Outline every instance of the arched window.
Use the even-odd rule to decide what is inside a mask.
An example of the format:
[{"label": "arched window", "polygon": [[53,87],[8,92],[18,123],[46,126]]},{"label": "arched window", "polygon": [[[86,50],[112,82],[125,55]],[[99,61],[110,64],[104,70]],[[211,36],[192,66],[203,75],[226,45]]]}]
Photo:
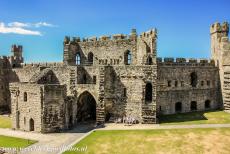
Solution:
[{"label": "arched window", "polygon": [[205,109],[209,109],[211,107],[211,103],[210,100],[206,100],[205,103]]},{"label": "arched window", "polygon": [[80,53],[77,53],[76,56],[76,65],[80,65],[81,63],[81,57]]},{"label": "arched window", "polygon": [[34,131],[34,120],[31,118],[29,122],[29,131]]},{"label": "arched window", "polygon": [[190,110],[193,111],[197,110],[197,102],[196,101],[192,101],[190,105]]},{"label": "arched window", "polygon": [[129,50],[125,52],[124,58],[124,62],[126,65],[130,65],[131,63],[131,52]]},{"label": "arched window", "polygon": [[181,102],[177,102],[175,105],[175,112],[181,112],[182,110],[182,103]]},{"label": "arched window", "polygon": [[151,83],[147,83],[145,89],[145,101],[147,102],[151,102],[152,100],[152,84]]},{"label": "arched window", "polygon": [[191,78],[191,85],[192,87],[196,87],[197,85],[197,76],[196,72],[192,72],[190,76]]},{"label": "arched window", "polygon": [[89,52],[88,55],[88,62],[91,64],[93,64],[93,56],[94,56],[92,52]]},{"label": "arched window", "polygon": [[147,65],[152,65],[153,63],[152,58],[149,56],[147,59]]},{"label": "arched window", "polygon": [[24,92],[24,97],[23,95],[24,102],[27,102],[27,92]]}]

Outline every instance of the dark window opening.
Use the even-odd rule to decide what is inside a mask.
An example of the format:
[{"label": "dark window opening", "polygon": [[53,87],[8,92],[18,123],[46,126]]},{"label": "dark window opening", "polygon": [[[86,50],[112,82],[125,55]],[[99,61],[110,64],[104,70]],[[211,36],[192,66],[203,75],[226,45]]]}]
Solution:
[{"label": "dark window opening", "polygon": [[147,83],[145,89],[145,100],[149,102],[153,101],[152,100],[152,84],[151,83]]},{"label": "dark window opening", "polygon": [[27,102],[27,92],[24,92],[24,97],[23,95],[24,99],[24,102]]},{"label": "dark window opening", "polygon": [[125,87],[123,90],[124,93],[123,94],[125,98],[127,95],[127,89]]},{"label": "dark window opening", "polygon": [[171,81],[168,81],[168,87],[171,87]]},{"label": "dark window opening", "polygon": [[80,65],[81,63],[81,57],[80,53],[77,53],[76,56],[76,65]]},{"label": "dark window opening", "polygon": [[87,83],[87,78],[86,74],[83,74],[83,78],[82,83],[85,84]]},{"label": "dark window opening", "polygon": [[194,72],[192,72],[190,76],[191,78],[191,85],[192,87],[196,87],[197,85],[197,74]]},{"label": "dark window opening", "polygon": [[207,81],[207,86],[210,86],[210,81]]},{"label": "dark window opening", "polygon": [[93,53],[91,51],[88,55],[88,62],[91,64],[93,64]]},{"label": "dark window opening", "polygon": [[178,85],[178,81],[175,81],[175,87],[179,86]]},{"label": "dark window opening", "polygon": [[29,129],[30,131],[34,131],[34,120],[31,118],[29,122],[30,128]]},{"label": "dark window opening", "polygon": [[125,62],[125,64],[128,65],[132,64],[131,63],[131,52],[130,51],[126,51],[124,56],[125,60],[124,58]]},{"label": "dark window opening", "polygon": [[162,111],[161,105],[160,107],[159,105],[159,110]]},{"label": "dark window opening", "polygon": [[177,112],[181,112],[182,110],[182,103],[181,102],[177,102],[175,105],[175,111]]},{"label": "dark window opening", "polygon": [[147,59],[147,65],[152,65],[153,63],[152,58],[149,56]]},{"label": "dark window opening", "polygon": [[96,76],[93,76],[93,84],[96,84]]},{"label": "dark window opening", "polygon": [[210,100],[206,100],[205,103],[205,109],[209,109],[211,106]]},{"label": "dark window opening", "polygon": [[201,81],[201,86],[204,86],[204,81]]},{"label": "dark window opening", "polygon": [[197,110],[197,102],[196,101],[192,101],[190,105],[190,110],[193,111]]},{"label": "dark window opening", "polygon": [[24,126],[26,123],[26,118],[24,116]]}]

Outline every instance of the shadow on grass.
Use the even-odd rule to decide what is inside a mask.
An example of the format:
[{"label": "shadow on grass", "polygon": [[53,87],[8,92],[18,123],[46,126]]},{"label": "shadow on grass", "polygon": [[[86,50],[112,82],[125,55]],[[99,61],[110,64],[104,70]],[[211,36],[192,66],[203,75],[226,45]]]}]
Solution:
[{"label": "shadow on grass", "polygon": [[175,123],[186,122],[193,121],[204,120],[208,120],[205,116],[204,114],[210,112],[217,112],[221,110],[211,110],[209,111],[199,111],[187,113],[180,113],[169,115],[161,115],[159,116],[159,120],[160,124],[169,123]]}]

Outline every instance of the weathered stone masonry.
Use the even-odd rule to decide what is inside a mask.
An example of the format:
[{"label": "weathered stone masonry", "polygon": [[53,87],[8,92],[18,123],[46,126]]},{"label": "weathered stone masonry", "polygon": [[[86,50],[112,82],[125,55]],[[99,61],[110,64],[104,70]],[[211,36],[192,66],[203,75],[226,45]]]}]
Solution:
[{"label": "weathered stone masonry", "polygon": [[171,114],[182,112],[200,111],[221,108],[229,111],[230,105],[230,90],[228,86],[230,82],[230,65],[228,53],[230,52],[230,44],[228,40],[228,34],[229,28],[227,22],[222,25],[217,23],[211,26],[211,37],[212,59],[208,60],[203,59],[165,58],[157,58],[157,33],[155,29],[145,32],[138,36],[135,29],[132,30],[130,35],[117,34],[112,36],[102,36],[99,38],[94,37],[86,39],[64,37],[63,63],[41,63],[27,64],[23,63],[22,50],[22,46],[12,45],[12,57],[0,57],[0,107],[1,111],[11,111],[13,123],[13,128],[29,131],[48,132],[56,132],[70,128],[84,121],[93,122],[100,124],[108,121],[112,122],[118,118],[131,117],[140,123],[157,123],[157,117],[163,114]]}]

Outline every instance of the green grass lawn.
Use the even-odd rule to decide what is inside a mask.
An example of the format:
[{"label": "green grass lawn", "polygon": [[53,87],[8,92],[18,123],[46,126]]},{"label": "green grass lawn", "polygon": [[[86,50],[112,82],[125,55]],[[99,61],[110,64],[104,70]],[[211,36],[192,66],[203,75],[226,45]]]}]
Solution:
[{"label": "green grass lawn", "polygon": [[0,147],[16,147],[14,148],[18,147],[16,148],[21,147],[26,147],[32,144],[36,143],[36,141],[25,139],[24,139],[13,137],[4,136],[0,135]]},{"label": "green grass lawn", "polygon": [[11,118],[7,116],[4,116],[0,115],[0,128],[11,128]]},{"label": "green grass lawn", "polygon": [[161,130],[137,130],[103,131],[95,131],[78,143],[73,147],[78,148],[87,147],[86,151],[82,152],[72,152],[68,151],[63,154],[74,154],[78,153],[91,154],[153,154],[157,153],[178,154],[187,153],[191,154],[204,153],[214,153],[229,154],[230,148],[230,128],[209,128],[207,129],[183,129]]},{"label": "green grass lawn", "polygon": [[207,111],[205,112],[198,112],[184,113],[169,115],[161,115],[159,118],[159,120],[160,124],[164,125],[168,125],[170,124],[174,125],[183,124],[230,124],[230,113],[227,113],[223,111]]}]

